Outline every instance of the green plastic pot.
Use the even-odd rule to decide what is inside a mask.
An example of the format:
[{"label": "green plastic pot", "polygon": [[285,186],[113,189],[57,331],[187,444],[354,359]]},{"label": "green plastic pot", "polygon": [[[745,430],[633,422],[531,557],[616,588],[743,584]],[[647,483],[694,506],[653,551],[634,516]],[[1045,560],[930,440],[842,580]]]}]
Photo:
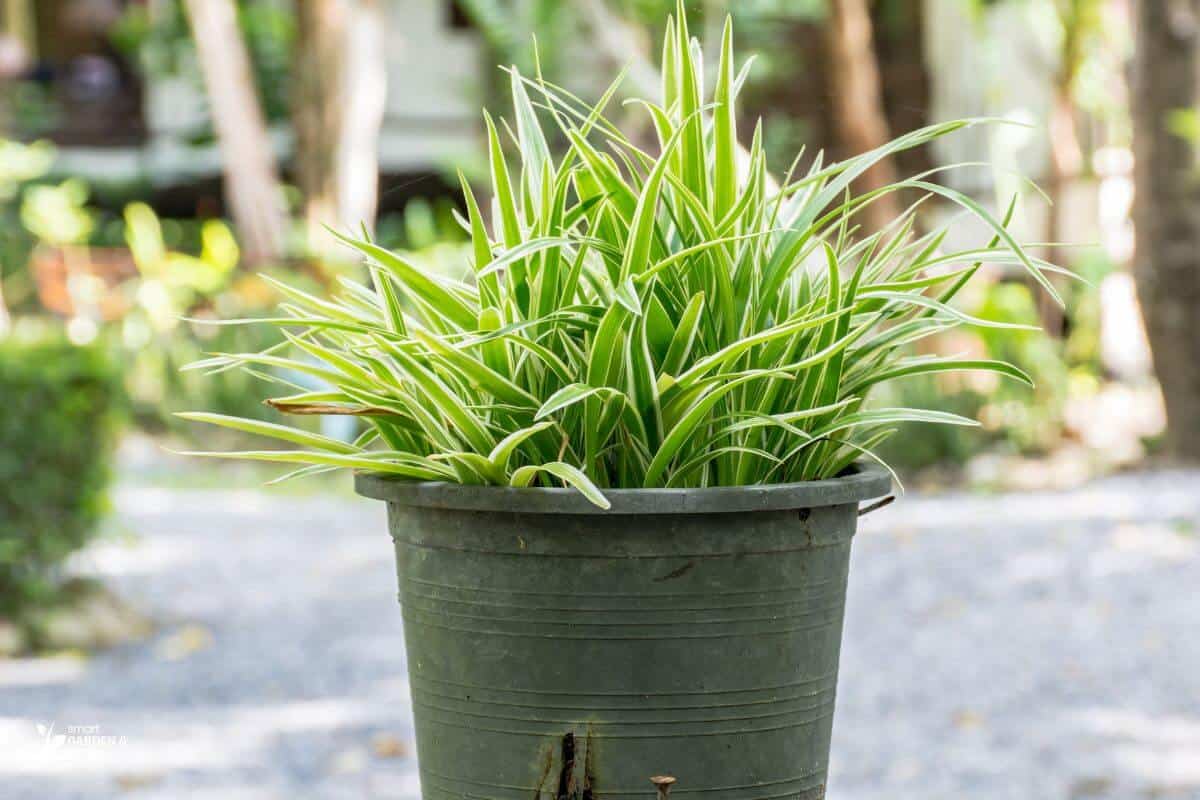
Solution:
[{"label": "green plastic pot", "polygon": [[606,491],[613,508],[604,512],[570,489],[521,489],[401,482],[370,474],[356,476],[358,493],[388,502],[390,531],[395,544],[423,799],[428,800],[582,800],[655,797],[651,776],[675,776],[671,797],[707,800],[813,800],[825,794],[849,557],[860,503],[892,490],[886,471],[862,466],[846,477],[805,483],[724,488]]}]

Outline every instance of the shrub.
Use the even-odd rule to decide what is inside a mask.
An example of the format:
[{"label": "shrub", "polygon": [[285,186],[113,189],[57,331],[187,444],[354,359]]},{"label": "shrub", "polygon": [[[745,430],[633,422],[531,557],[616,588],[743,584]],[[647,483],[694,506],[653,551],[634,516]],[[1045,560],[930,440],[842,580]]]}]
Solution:
[{"label": "shrub", "polygon": [[106,506],[119,394],[117,369],[100,347],[73,345],[61,340],[28,340],[14,336],[0,339],[0,397],[4,398],[4,412],[0,417],[0,616],[12,616],[31,604],[43,601],[53,589],[56,568],[64,558],[87,542]]},{"label": "shrub", "polygon": [[[760,125],[740,154],[734,106],[746,70],[736,71],[728,24],[710,102],[698,43],[689,36],[681,5],[665,36],[661,101],[637,100],[658,131],[657,154],[644,151],[603,116],[616,85],[593,107],[543,80],[510,70],[516,125],[499,127],[486,114],[493,194],[490,232],[473,191],[464,184],[465,227],[472,239],[474,281],[458,281],[424,273],[405,258],[364,240],[345,238],[370,265],[371,286],[346,281],[342,295],[329,300],[284,287],[283,315],[266,322],[285,328],[297,359],[282,351],[218,355],[195,368],[289,368],[321,378],[333,388],[274,398],[273,407],[292,414],[354,414],[370,422],[366,434],[349,444],[281,427],[201,413],[187,416],[304,445],[303,452],[249,451],[239,457],[308,464],[295,475],[339,466],[374,470],[406,478],[520,486],[566,482],[604,506],[603,487],[689,487],[807,480],[837,476],[907,421],[974,425],[962,416],[918,408],[862,409],[869,390],[880,382],[948,370],[987,370],[1028,383],[1026,374],[1004,361],[909,357],[905,345],[957,325],[1023,327],[971,317],[950,303],[984,261],[1021,266],[1057,300],[1044,272],[1056,269],[1024,251],[1000,221],[967,196],[920,175],[859,196],[849,196],[850,185],[877,161],[974,124],[961,120],[923,128],[856,158],[826,166],[819,157],[805,174],[776,180],[767,172]],[[964,251],[945,252],[946,229],[914,233],[915,208],[928,195],[956,204],[991,227],[991,240]],[[883,231],[860,231],[856,215],[882,195],[900,191],[917,202]],[[517,144],[515,170],[505,157],[502,130]],[[550,150],[555,137],[566,144],[561,158]]]}]

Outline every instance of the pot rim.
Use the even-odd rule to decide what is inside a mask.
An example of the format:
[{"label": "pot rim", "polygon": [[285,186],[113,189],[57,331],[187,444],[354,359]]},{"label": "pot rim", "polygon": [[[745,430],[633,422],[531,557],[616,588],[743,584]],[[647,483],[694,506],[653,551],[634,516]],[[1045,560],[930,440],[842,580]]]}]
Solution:
[{"label": "pot rim", "polygon": [[602,489],[611,504],[607,510],[598,507],[573,488],[522,488],[411,481],[380,473],[355,472],[355,491],[362,496],[406,506],[466,511],[504,512],[530,514],[597,514],[642,515],[734,513],[792,510],[858,503],[891,494],[892,478],[888,471],[874,463],[856,463],[847,474],[835,478],[802,482],[699,488]]}]

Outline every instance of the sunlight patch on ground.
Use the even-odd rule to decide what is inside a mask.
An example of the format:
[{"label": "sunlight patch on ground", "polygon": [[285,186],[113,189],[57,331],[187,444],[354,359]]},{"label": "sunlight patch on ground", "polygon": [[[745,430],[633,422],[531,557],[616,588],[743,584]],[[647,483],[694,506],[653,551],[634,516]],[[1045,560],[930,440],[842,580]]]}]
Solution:
[{"label": "sunlight patch on ground", "polygon": [[7,690],[22,687],[45,686],[66,683],[79,679],[87,670],[87,660],[72,656],[55,657],[23,659],[0,659],[0,690]]},{"label": "sunlight patch on ground", "polygon": [[1078,723],[1090,733],[1105,740],[1106,746],[1112,750],[1117,763],[1131,777],[1170,790],[1189,788],[1200,793],[1200,718],[1167,715],[1155,716],[1136,711],[1110,708],[1091,710],[1079,715]]},{"label": "sunlight patch on ground", "polygon": [[349,727],[357,727],[390,717],[390,712],[363,700],[325,699],[211,709],[206,721],[175,714],[158,714],[150,721],[139,715],[104,716],[110,721],[99,723],[84,719],[59,720],[0,717],[0,775],[59,775],[69,773],[104,773],[133,774],[146,771],[161,772],[180,769],[225,769],[255,761],[279,739],[292,734],[316,734]]}]

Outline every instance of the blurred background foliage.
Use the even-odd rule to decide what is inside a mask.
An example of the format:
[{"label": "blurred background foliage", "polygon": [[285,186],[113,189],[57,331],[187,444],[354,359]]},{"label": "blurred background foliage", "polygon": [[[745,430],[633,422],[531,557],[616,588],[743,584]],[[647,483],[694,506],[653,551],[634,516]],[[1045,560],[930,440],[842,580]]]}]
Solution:
[{"label": "blurred background foliage", "polygon": [[[206,377],[179,367],[208,353],[264,349],[275,344],[266,328],[211,324],[217,320],[268,315],[279,298],[258,273],[283,275],[319,290],[359,271],[323,228],[367,230],[383,245],[406,250],[430,272],[466,273],[465,238],[457,221],[456,170],[478,176],[485,167],[478,108],[483,104],[503,115],[506,77],[494,64],[513,64],[589,98],[600,95],[615,67],[628,71],[618,99],[655,93],[658,55],[652,51],[674,0],[96,0],[0,0],[0,352],[28,367],[45,353],[19,358],[17,329],[36,328],[80,348],[82,365],[98,351],[117,366],[130,430],[170,439],[196,435],[169,415],[186,408],[271,419],[252,376],[231,372]],[[1068,241],[1081,247],[1035,249],[1086,279],[1063,284],[1067,308],[1050,309],[1022,278],[989,264],[990,283],[963,301],[965,310],[988,318],[1043,324],[1052,335],[992,336],[987,330],[921,343],[931,351],[1011,360],[1035,377],[1036,390],[974,376],[918,378],[885,387],[879,402],[941,407],[981,419],[985,432],[913,426],[890,443],[886,454],[904,474],[941,483],[957,475],[986,483],[1023,474],[1052,483],[1136,463],[1158,445],[1166,420],[1132,279],[1133,93],[1129,86],[1134,5],[1125,0],[693,0],[693,29],[712,48],[727,12],[735,17],[738,51],[756,56],[739,114],[744,139],[761,117],[771,169],[782,175],[801,151],[801,165],[846,156],[925,123],[966,116],[1004,116],[1030,127],[996,126],[940,147],[915,150],[885,168],[900,176],[962,162],[991,162],[997,167],[952,170],[941,176],[993,208],[1020,192],[1014,227],[1029,242]],[[619,123],[653,141],[643,111],[617,102],[611,108]],[[1169,117],[1174,136],[1199,141],[1194,109],[1180,106]],[[48,368],[45,392],[57,392],[64,377]],[[949,212],[931,201],[922,213],[929,221]],[[1045,195],[1014,177],[1015,172],[1035,178]],[[73,405],[62,424],[82,424]]]},{"label": "blurred background foliage", "polygon": [[[109,32],[113,45],[146,79],[174,79],[187,82],[199,91],[204,91],[195,44],[182,0],[152,4],[128,4]],[[238,4],[236,9],[238,25],[247,49],[264,114],[269,121],[287,120],[289,111],[289,89],[293,50],[296,38],[296,26],[294,12],[287,4],[251,2]],[[210,126],[195,132],[197,141],[211,140],[216,134]]]},{"label": "blurred background foliage", "polygon": [[[141,99],[142,151],[166,144],[195,154],[218,137],[201,55],[185,1],[103,2],[56,0],[60,20],[52,21],[39,4],[25,3],[24,34],[12,0],[8,0],[7,37],[42,47],[5,81],[5,139],[0,146],[0,277],[11,314],[55,314],[77,340],[100,338],[124,352],[127,388],[136,421],[156,432],[170,426],[169,411],[191,406],[266,417],[244,375],[202,380],[177,368],[205,352],[270,346],[254,328],[206,325],[195,320],[261,315],[278,299],[252,273],[261,268],[309,275],[314,285],[331,284],[348,267],[304,244],[305,189],[295,183],[297,153],[293,125],[304,97],[294,89],[298,71],[314,65],[296,50],[307,22],[287,0],[244,0],[231,4],[263,125],[284,141],[278,155],[291,243],[270,263],[242,258],[233,225],[220,220],[230,207],[218,173],[170,185],[171,201],[142,174],[131,174],[123,187],[103,167],[103,152],[82,168],[62,151],[75,148],[73,136],[56,136],[54,124],[73,118],[62,106],[80,102],[72,81],[115,82],[98,93],[124,92],[129,82]],[[498,104],[505,76],[489,63],[509,63],[585,94],[599,93],[611,63],[628,67],[627,93],[645,92],[657,57],[649,50],[674,3],[667,0],[461,0],[439,10],[437,24],[475,44],[474,82],[452,86],[470,104]],[[963,462],[980,449],[1001,443],[1020,453],[1044,453],[1062,443],[1070,373],[1079,371],[1101,380],[1099,282],[1119,265],[1119,257],[1095,247],[1079,264],[1093,283],[1072,287],[1062,336],[1001,338],[986,335],[948,345],[1014,360],[1040,380],[1036,392],[958,381],[913,380],[889,391],[947,395],[946,402],[983,417],[991,436],[921,430],[892,448],[902,467]],[[751,0],[734,4],[709,1],[692,3],[698,36],[715,38],[727,12],[736,18],[739,51],[756,55],[741,116],[747,125],[762,117],[771,161],[781,173],[799,152],[837,157],[857,143],[839,139],[829,34],[837,8],[821,0]],[[1099,0],[953,0],[960,28],[983,49],[1002,48],[1004,27],[988,18],[999,11],[1026,27],[1047,55],[1048,118],[1053,116],[1061,87],[1072,117],[1086,127],[1088,157],[1107,147],[1128,146],[1129,109],[1103,87],[1125,67],[1129,53],[1116,4]],[[482,164],[480,152],[463,152],[452,163],[441,154],[427,156],[424,170],[380,168],[379,213],[372,226],[381,244],[418,251],[432,270],[460,270],[463,236],[453,217],[450,168]],[[905,130],[945,115],[935,98],[938,66],[926,54],[937,3],[881,0],[867,4],[882,115],[891,131]],[[1000,275],[970,311],[1013,321],[1044,321],[1029,289]],[[174,93],[167,110],[186,108],[194,121],[154,138],[156,96]],[[388,23],[414,16],[420,3],[379,2]],[[85,43],[65,57],[44,42],[62,30]],[[919,150],[901,170],[925,169],[944,159]],[[1070,179],[1084,178],[1095,159],[1080,156]],[[78,77],[89,62],[108,58],[112,68]],[[37,90],[44,98],[35,114],[24,98]],[[73,15],[85,18],[86,36],[71,28]],[[951,111],[973,114],[983,100]],[[623,110],[629,124],[641,124],[635,110]],[[1035,195],[1028,214],[1039,214]]]}]

